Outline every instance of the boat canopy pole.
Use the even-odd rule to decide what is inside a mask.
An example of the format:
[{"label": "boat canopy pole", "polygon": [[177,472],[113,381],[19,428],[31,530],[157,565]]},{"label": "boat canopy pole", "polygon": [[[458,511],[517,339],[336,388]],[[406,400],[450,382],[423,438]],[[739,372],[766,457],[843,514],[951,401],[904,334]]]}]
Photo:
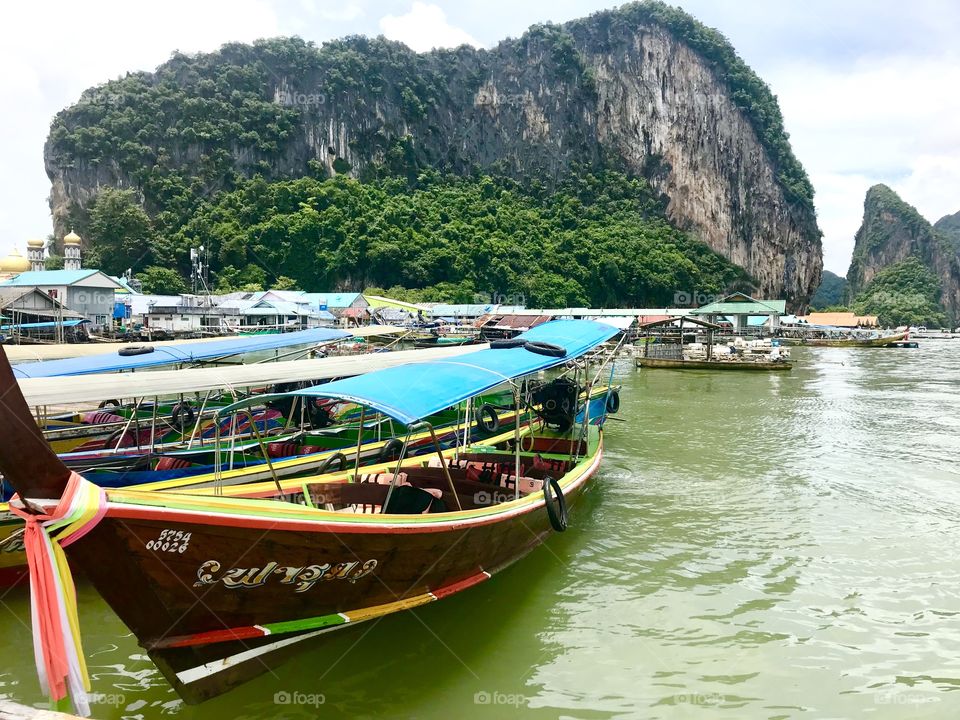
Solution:
[{"label": "boat canopy pole", "polygon": [[[188,450],[192,448],[197,433],[202,423],[202,420],[206,406],[211,394],[212,390],[208,390],[205,395],[199,411],[197,415],[197,420],[192,429],[187,446]],[[200,445],[203,446],[203,438],[201,434],[200,439]]]},{"label": "boat canopy pole", "polygon": [[383,504],[381,510],[381,514],[385,514],[395,486],[397,482],[399,474],[406,452],[414,428],[422,423],[415,423],[407,427],[407,435],[401,448],[398,460]]},{"label": "boat canopy pole", "polygon": [[431,423],[424,421],[421,423],[428,428],[447,480],[457,505],[458,510],[463,510],[462,506],[449,470],[449,467],[443,455],[442,449],[439,444],[435,431]]},{"label": "boat canopy pole", "polygon": [[[278,491],[281,499],[284,497],[284,492],[278,477],[267,448],[264,444],[255,420],[249,408],[245,408],[245,413],[250,421],[252,430],[261,449],[261,451],[266,460],[267,465]],[[266,414],[264,414],[265,422],[265,433],[267,429]],[[237,435],[237,429],[235,426],[233,435]]]},{"label": "boat canopy pole", "polygon": [[361,449],[363,441],[363,435],[365,416],[365,405],[360,405],[360,416],[358,430],[358,435],[356,451],[354,475],[358,475],[361,459]]},{"label": "boat canopy pole", "polygon": [[[151,418],[151,431],[149,456],[156,454],[156,430],[159,399],[156,395],[153,399]],[[182,402],[182,394],[181,397],[181,404]]]},{"label": "boat canopy pole", "polygon": [[132,423],[138,411],[142,397],[135,400],[131,416],[127,421],[121,433],[118,438],[116,446],[112,449],[118,450]]},{"label": "boat canopy pole", "polygon": [[520,389],[519,384],[513,382],[514,406],[515,410],[514,431],[515,477],[515,500],[519,499],[520,473]]}]

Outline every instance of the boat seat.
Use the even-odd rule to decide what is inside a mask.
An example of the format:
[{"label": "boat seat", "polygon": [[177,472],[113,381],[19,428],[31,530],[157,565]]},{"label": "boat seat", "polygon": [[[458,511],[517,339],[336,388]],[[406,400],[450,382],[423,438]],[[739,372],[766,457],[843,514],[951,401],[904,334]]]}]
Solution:
[{"label": "boat seat", "polygon": [[155,470],[158,471],[180,469],[189,467],[193,464],[186,459],[175,457],[166,456],[160,458],[155,466]]},{"label": "boat seat", "polygon": [[113,413],[102,411],[93,411],[85,413],[81,416],[81,422],[84,424],[103,424],[124,422],[126,419]]},{"label": "boat seat", "polygon": [[273,442],[267,444],[267,453],[270,458],[279,458],[299,455],[302,447],[295,442]]},{"label": "boat seat", "polygon": [[[357,477],[357,481],[361,483],[373,483],[387,485],[393,481],[394,477],[394,473],[376,473],[362,474]],[[408,484],[408,477],[407,473],[402,472],[397,475],[398,485]]]}]

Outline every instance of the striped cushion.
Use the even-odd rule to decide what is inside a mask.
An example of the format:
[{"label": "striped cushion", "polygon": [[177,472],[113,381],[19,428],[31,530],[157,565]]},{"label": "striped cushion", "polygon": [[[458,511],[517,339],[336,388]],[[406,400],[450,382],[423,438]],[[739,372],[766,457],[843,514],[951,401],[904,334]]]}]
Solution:
[{"label": "striped cushion", "polygon": [[[360,482],[383,484],[389,484],[393,481],[394,473],[373,473],[359,475],[357,479]],[[402,472],[397,475],[398,485],[403,485],[408,484],[408,475]]]},{"label": "striped cushion", "polygon": [[300,446],[294,442],[276,442],[267,444],[267,454],[272,458],[280,458],[298,455],[300,452]]},{"label": "striped cushion", "polygon": [[113,413],[102,411],[93,411],[82,414],[81,422],[85,424],[103,424],[121,422],[125,420],[124,418]]},{"label": "striped cushion", "polygon": [[191,466],[190,462],[182,458],[172,457],[166,456],[168,457],[161,457],[157,463],[155,470],[159,471],[166,470],[182,469]]}]

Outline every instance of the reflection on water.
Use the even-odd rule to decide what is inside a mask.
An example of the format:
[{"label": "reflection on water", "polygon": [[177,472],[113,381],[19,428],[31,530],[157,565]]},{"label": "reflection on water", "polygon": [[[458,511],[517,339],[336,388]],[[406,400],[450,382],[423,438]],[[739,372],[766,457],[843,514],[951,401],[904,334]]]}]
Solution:
[{"label": "reflection on water", "polygon": [[[636,372],[625,361],[617,370],[625,387],[621,421],[608,424],[607,455],[599,480],[574,514],[572,529],[494,579],[460,596],[336,635],[259,680],[197,708],[181,704],[109,609],[88,589],[81,591],[81,617],[100,718],[303,717],[501,717],[519,710],[532,717],[641,718],[956,717],[960,705],[960,535],[960,344],[927,342],[918,350],[795,349],[796,367],[791,374]],[[0,691],[26,703],[38,701],[24,590],[4,596],[5,652],[0,660]]]}]

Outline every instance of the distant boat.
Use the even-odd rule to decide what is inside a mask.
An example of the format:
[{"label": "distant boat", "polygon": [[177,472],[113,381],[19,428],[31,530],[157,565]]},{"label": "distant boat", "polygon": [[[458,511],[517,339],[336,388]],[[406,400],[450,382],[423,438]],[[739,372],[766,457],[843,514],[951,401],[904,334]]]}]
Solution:
[{"label": "distant boat", "polygon": [[668,369],[709,370],[760,371],[788,371],[792,369],[792,362],[787,360],[775,361],[747,360],[696,360],[643,357],[637,357],[636,362],[637,367]]},{"label": "distant boat", "polygon": [[865,338],[852,336],[844,338],[809,338],[801,343],[808,346],[821,347],[884,347],[889,344],[901,341],[907,340],[909,336],[909,332],[900,332],[889,335],[877,336]]}]

